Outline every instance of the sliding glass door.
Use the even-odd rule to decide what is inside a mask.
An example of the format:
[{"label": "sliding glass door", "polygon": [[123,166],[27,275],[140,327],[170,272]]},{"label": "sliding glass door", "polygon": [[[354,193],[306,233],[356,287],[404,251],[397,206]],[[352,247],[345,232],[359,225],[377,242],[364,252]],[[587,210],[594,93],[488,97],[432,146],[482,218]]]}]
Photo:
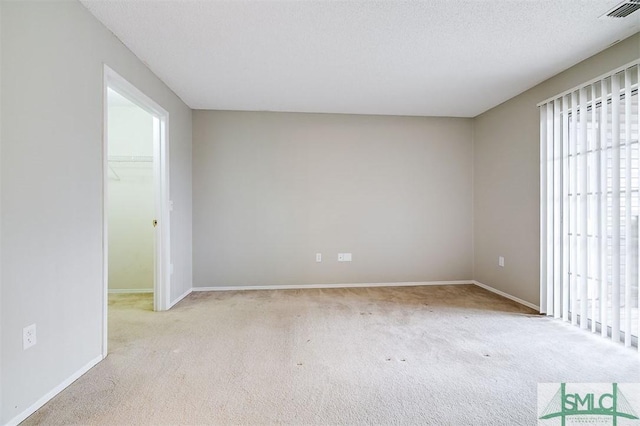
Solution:
[{"label": "sliding glass door", "polygon": [[638,86],[639,66],[635,63],[540,104],[541,129],[541,311],[629,345],[636,345],[640,322],[638,311],[640,297],[638,293],[639,270],[640,164]]}]

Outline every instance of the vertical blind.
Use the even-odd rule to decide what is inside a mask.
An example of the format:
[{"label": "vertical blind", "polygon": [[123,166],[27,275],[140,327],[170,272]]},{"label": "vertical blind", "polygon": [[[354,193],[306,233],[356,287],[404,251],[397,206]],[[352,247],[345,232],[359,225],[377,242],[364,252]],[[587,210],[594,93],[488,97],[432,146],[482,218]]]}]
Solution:
[{"label": "vertical blind", "polygon": [[638,290],[640,260],[639,239],[640,192],[640,146],[638,142],[640,116],[638,88],[640,69],[638,60],[539,104],[540,116],[541,189],[540,234],[540,300],[541,312],[629,346],[638,346],[640,294]]}]

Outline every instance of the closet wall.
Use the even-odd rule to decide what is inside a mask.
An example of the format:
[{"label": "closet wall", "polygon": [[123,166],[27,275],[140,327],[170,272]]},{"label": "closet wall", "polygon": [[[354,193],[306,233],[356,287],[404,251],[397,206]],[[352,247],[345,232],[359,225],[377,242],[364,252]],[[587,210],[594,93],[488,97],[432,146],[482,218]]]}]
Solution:
[{"label": "closet wall", "polygon": [[130,102],[113,91],[109,91],[108,129],[109,181],[108,229],[109,247],[109,292],[153,292],[154,240],[154,231],[152,224],[154,211],[153,162],[153,116]]}]

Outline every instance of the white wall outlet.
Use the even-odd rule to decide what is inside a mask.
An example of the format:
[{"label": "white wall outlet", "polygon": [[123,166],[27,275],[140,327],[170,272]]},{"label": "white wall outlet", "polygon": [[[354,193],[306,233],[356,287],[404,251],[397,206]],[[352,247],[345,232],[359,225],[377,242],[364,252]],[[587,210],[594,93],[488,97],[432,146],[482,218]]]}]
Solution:
[{"label": "white wall outlet", "polygon": [[352,260],[352,254],[350,253],[339,253],[338,256],[338,261],[341,262],[351,262]]},{"label": "white wall outlet", "polygon": [[170,262],[169,269],[170,271],[169,272],[171,276],[174,272],[174,265],[171,263]]},{"label": "white wall outlet", "polygon": [[23,328],[23,351],[33,346],[37,343],[36,334],[36,324],[33,324]]},{"label": "white wall outlet", "polygon": [[498,261],[498,266],[500,267],[504,267],[505,265],[505,260],[503,256],[499,256]]},{"label": "white wall outlet", "polygon": [[322,254],[320,253],[316,253],[316,262],[321,262],[322,260]]}]

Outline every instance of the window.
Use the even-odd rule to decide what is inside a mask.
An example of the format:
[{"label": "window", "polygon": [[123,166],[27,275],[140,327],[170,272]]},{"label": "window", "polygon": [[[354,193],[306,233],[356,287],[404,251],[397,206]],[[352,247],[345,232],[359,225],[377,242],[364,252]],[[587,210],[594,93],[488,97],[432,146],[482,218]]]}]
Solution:
[{"label": "window", "polygon": [[638,291],[640,261],[639,238],[640,196],[640,146],[638,142],[640,114],[638,101],[639,61],[635,62],[540,104],[541,168],[541,312],[572,323],[618,342],[623,341],[626,346],[638,345],[640,295]]}]

